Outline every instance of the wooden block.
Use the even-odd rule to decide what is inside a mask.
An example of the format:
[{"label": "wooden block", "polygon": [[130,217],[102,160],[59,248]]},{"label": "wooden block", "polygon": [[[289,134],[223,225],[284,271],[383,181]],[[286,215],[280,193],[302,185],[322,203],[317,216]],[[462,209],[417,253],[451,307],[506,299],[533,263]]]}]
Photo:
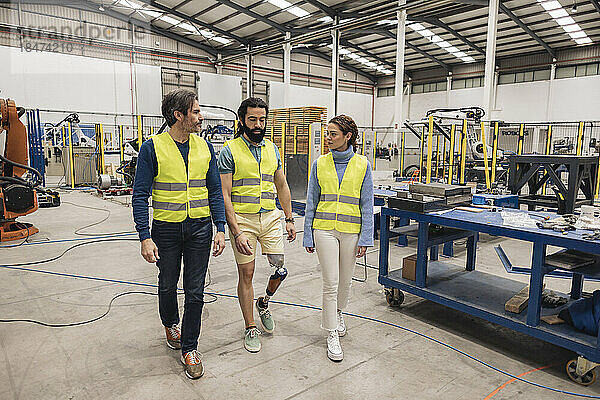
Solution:
[{"label": "wooden block", "polygon": [[527,307],[529,294],[529,286],[526,286],[505,303],[505,310],[509,312],[516,313],[520,313]]},{"label": "wooden block", "polygon": [[540,317],[541,320],[551,325],[563,324],[565,321],[559,318],[558,315],[547,315],[549,316],[544,316]]},{"label": "wooden block", "polygon": [[403,258],[402,277],[409,280],[415,281],[416,279],[416,266],[417,256],[418,255],[414,254]]}]

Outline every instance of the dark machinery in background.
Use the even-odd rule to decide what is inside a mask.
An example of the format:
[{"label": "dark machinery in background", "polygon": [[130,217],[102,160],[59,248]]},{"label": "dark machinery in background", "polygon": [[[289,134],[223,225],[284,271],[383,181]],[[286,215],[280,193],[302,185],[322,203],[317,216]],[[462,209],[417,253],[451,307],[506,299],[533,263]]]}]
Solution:
[{"label": "dark machinery in background", "polygon": [[[436,133],[444,136],[445,140],[450,141],[450,133],[449,124],[455,124],[456,128],[455,146],[458,147],[458,153],[454,158],[453,168],[457,172],[460,163],[462,128],[463,120],[467,119],[465,162],[465,181],[485,183],[484,152],[484,143],[477,137],[476,130],[485,114],[484,110],[479,107],[463,107],[461,108],[440,108],[428,110],[424,119],[417,121],[406,121],[403,125],[421,141],[424,140],[422,170],[421,175],[425,177],[426,171],[427,138],[428,132],[422,139],[423,127],[428,131],[429,117],[433,115],[433,128]],[[496,155],[497,160],[496,169],[496,183],[501,183],[506,186],[508,175],[508,165],[505,158],[505,151],[498,147]],[[419,171],[420,165],[416,164],[409,164],[404,169],[403,176],[408,177],[415,175]],[[438,157],[437,150],[434,146],[431,158],[435,161],[439,158],[446,161],[447,153],[439,154],[443,157]],[[493,149],[491,145],[486,145],[487,157],[490,166],[493,159]],[[437,169],[443,169],[444,165],[433,163]]]},{"label": "dark machinery in background", "polygon": [[37,170],[28,166],[28,137],[25,127],[19,118],[26,112],[23,108],[17,108],[13,100],[0,99],[0,118],[1,122],[0,135],[5,133],[4,150],[0,154],[0,242],[26,238],[40,231],[30,223],[17,222],[15,218],[35,212],[38,208],[36,189],[42,181],[42,176]]},{"label": "dark machinery in background", "polygon": [[[99,175],[97,183],[97,189],[105,191],[109,190],[121,194],[130,193],[124,190],[131,189],[134,182],[138,155],[140,150],[137,138],[124,143],[124,154],[131,158],[128,160],[123,160],[120,165],[115,171],[118,176],[103,174]],[[213,144],[217,156],[226,141],[232,138],[235,131],[219,122],[225,120],[224,116],[208,113],[202,113],[206,122],[213,122],[213,125],[209,124],[198,134]],[[233,114],[237,121],[237,114],[235,111],[225,107],[201,104],[200,107],[218,109],[227,111]],[[167,127],[166,120],[156,134],[162,133]]]}]

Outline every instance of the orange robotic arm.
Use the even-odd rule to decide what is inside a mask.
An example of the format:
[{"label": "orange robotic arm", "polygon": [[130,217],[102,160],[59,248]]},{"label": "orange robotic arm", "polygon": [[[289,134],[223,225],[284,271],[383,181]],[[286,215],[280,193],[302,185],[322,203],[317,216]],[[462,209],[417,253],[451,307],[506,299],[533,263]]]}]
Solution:
[{"label": "orange robotic arm", "polygon": [[[29,214],[37,210],[38,206],[35,186],[41,182],[41,176],[39,172],[28,166],[28,160],[27,143],[28,139],[25,127],[20,120],[15,102],[11,100],[0,99],[0,133],[6,131],[4,155],[0,154],[0,241],[15,240],[28,237],[38,232],[38,229],[29,224],[15,221],[17,217]],[[37,183],[34,184],[22,178],[26,170],[31,171],[36,177]]]}]

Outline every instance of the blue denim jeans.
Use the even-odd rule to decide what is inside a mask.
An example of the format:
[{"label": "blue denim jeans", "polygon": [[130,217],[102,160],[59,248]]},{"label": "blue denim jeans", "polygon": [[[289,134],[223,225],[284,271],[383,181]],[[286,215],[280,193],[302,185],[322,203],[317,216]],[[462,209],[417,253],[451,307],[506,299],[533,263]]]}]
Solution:
[{"label": "blue denim jeans", "polygon": [[212,228],[210,217],[194,219],[188,218],[182,222],[176,223],[153,220],[151,236],[157,247],[160,259],[156,262],[159,270],[158,283],[159,313],[163,326],[170,326],[179,323],[177,288],[183,257],[183,285],[185,297],[183,317],[181,332],[182,354],[196,349],[200,332],[205,280],[211,248]]}]

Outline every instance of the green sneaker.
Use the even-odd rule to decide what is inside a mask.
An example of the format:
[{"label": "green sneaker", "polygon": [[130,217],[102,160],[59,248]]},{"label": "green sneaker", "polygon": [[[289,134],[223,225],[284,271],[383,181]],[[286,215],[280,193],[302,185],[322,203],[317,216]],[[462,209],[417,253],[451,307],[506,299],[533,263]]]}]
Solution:
[{"label": "green sneaker", "polygon": [[247,351],[254,353],[259,352],[261,348],[261,344],[259,339],[260,331],[255,327],[249,327],[251,328],[246,328],[245,333],[244,346]]},{"label": "green sneaker", "polygon": [[275,325],[271,314],[268,308],[262,308],[259,304],[263,303],[262,298],[263,297],[259,297],[256,302],[255,305],[260,317],[261,322],[265,331],[268,333],[273,333]]}]

